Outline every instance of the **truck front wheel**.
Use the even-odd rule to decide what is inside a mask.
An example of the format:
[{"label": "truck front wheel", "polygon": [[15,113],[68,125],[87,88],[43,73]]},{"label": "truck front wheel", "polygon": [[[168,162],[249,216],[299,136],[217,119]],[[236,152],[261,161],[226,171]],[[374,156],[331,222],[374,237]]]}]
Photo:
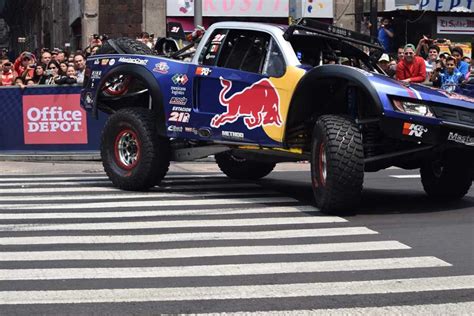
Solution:
[{"label": "truck front wheel", "polygon": [[276,164],[269,162],[263,162],[248,160],[244,158],[237,157],[229,152],[224,152],[215,155],[216,162],[223,173],[227,175],[228,177],[233,179],[248,180],[256,180],[264,177],[270,173],[274,168]]},{"label": "truck front wheel", "polygon": [[451,201],[463,198],[466,195],[472,184],[472,175],[469,167],[472,162],[462,158],[462,154],[460,155],[451,155],[443,159],[435,160],[427,162],[420,168],[420,172],[422,184],[425,191],[431,198],[441,201]]},{"label": "truck front wheel", "polygon": [[118,188],[126,190],[145,190],[159,183],[167,173],[170,161],[170,153],[169,140],[158,135],[156,125],[157,120],[155,115],[149,110],[142,108],[125,108],[111,115],[107,121],[103,130],[101,145],[101,156],[105,172],[113,183]]},{"label": "truck front wheel", "polygon": [[316,204],[321,211],[333,214],[345,214],[352,213],[354,208],[359,201],[361,196],[364,173],[364,167],[362,137],[358,127],[354,122],[347,118],[334,115],[324,115],[319,118],[314,127],[311,156],[311,169],[312,185]]}]

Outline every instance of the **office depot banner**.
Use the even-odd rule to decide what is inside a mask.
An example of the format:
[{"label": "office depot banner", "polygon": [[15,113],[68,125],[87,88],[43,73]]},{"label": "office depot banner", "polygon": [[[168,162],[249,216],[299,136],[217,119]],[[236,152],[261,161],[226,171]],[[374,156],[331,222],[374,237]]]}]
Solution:
[{"label": "office depot banner", "polygon": [[24,95],[22,99],[23,107],[23,131],[25,144],[88,144],[87,129],[87,117],[85,111],[80,107],[79,100],[79,94],[52,94],[48,95]]},{"label": "office depot banner", "polygon": [[[289,0],[202,0],[202,15],[209,17],[229,16],[248,17],[289,17]],[[176,17],[190,17],[194,16],[194,1],[188,0],[167,0],[167,16]]]}]

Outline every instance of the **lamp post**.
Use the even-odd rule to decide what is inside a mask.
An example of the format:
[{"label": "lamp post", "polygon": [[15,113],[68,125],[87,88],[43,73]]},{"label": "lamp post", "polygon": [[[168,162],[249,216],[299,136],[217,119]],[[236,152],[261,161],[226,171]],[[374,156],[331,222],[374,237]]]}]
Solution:
[{"label": "lamp post", "polygon": [[378,4],[378,0],[370,0],[370,22],[371,26],[370,31],[370,35],[374,37],[377,37],[377,26],[378,22],[377,18]]},{"label": "lamp post", "polygon": [[194,0],[194,25],[195,27],[204,25],[203,24],[202,11],[202,0]]}]

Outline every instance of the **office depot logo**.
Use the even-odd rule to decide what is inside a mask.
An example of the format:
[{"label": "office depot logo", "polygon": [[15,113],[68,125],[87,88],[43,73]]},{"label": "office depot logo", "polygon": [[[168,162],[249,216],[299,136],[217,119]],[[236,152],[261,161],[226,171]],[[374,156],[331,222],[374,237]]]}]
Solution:
[{"label": "office depot logo", "polygon": [[25,144],[87,144],[87,123],[86,114],[80,106],[79,99],[79,94],[65,94],[61,95],[37,95],[23,96],[23,123]]}]

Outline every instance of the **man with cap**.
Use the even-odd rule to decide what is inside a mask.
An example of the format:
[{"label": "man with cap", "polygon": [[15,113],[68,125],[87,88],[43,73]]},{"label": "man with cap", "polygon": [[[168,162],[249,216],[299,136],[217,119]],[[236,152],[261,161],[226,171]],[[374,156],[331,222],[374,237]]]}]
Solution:
[{"label": "man with cap", "polygon": [[379,67],[390,77],[393,77],[395,74],[395,70],[390,67],[390,58],[388,54],[384,53],[380,58],[378,62]]},{"label": "man with cap", "polygon": [[420,57],[415,55],[415,46],[412,44],[407,44],[404,48],[404,58],[397,65],[396,75],[396,79],[406,83],[421,83],[425,81],[426,77],[426,67],[424,59]]}]

